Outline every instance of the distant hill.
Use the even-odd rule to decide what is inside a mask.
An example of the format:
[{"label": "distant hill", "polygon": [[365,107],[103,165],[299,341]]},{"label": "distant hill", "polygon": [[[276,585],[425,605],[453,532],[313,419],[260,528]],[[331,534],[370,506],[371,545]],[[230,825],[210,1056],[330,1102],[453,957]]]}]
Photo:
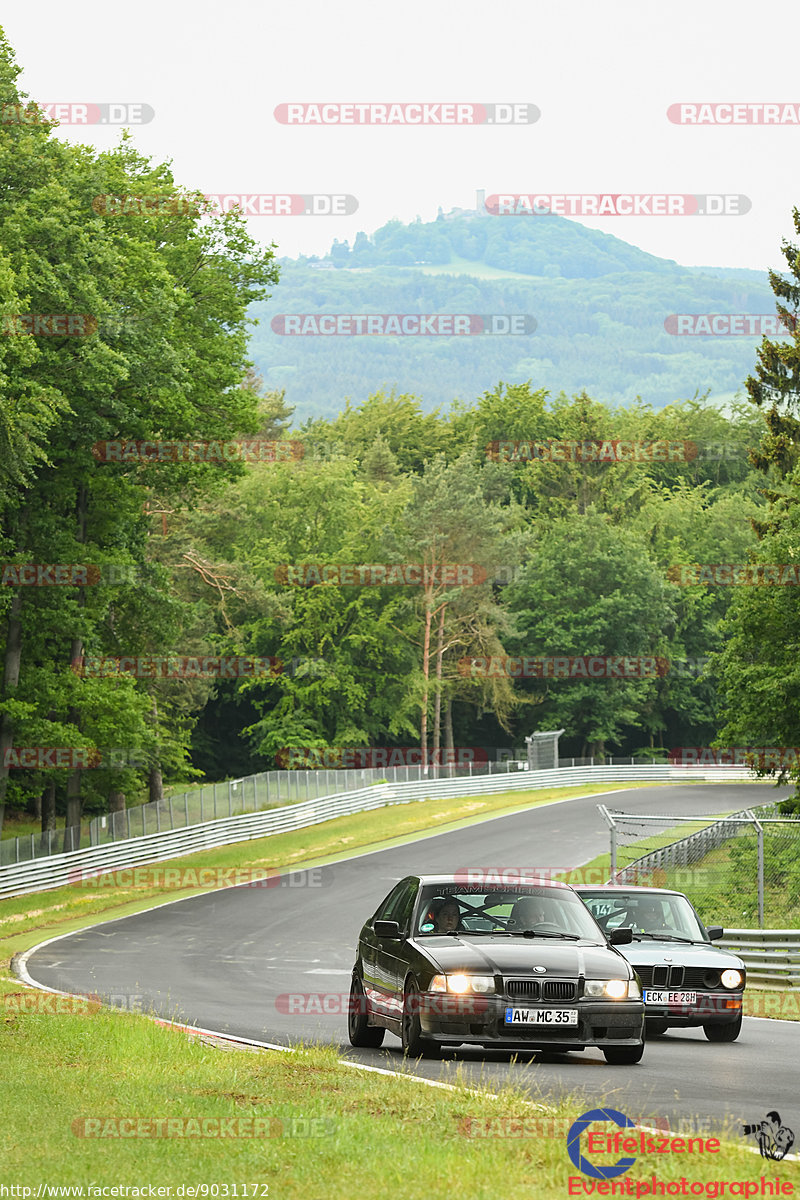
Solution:
[{"label": "distant hill", "polygon": [[[251,355],[269,387],[286,389],[287,401],[296,406],[295,420],[337,413],[347,396],[357,402],[381,387],[420,395],[427,411],[456,397],[469,401],[498,382],[528,381],[555,392],[585,390],[596,399],[625,404],[639,395],[656,407],[709,390],[713,399],[731,396],[752,369],[758,337],[685,337],[667,333],[664,319],[676,313],[774,313],[774,299],[765,274],[743,269],[691,268],[651,255],[614,237],[560,217],[495,217],[458,209],[429,223],[390,221],[371,236],[359,232],[353,246],[335,241],[328,256],[281,260],[281,280],[270,301],[252,306],[260,322],[251,339]],[[288,336],[273,331],[269,324],[278,314],[407,314],[527,314],[536,318],[535,332],[519,336]]]}]

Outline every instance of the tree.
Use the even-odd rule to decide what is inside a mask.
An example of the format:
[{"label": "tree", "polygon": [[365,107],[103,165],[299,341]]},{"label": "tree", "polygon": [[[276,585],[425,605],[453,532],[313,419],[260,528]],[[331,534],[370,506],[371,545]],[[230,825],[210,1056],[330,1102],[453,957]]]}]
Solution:
[{"label": "tree", "polygon": [[[508,600],[516,618],[518,633],[513,650],[519,655],[556,657],[610,656],[618,658],[660,655],[664,646],[664,631],[674,619],[664,580],[639,539],[615,526],[592,508],[586,514],[558,519],[541,530],[519,580],[510,587]],[[581,753],[604,755],[608,743],[619,744],[627,728],[641,724],[654,693],[655,679],[609,678],[587,679],[535,679],[527,689],[542,700],[540,718],[550,728],[564,726],[567,736],[582,745]]]},{"label": "tree", "polygon": [[[716,745],[735,744],[767,748],[800,746],[800,609],[794,587],[761,584],[740,589],[722,627],[724,645],[717,660],[725,706]],[[763,517],[752,522],[759,542],[750,560],[755,564],[800,564],[800,375],[800,248],[783,240],[781,249],[789,271],[789,279],[770,270],[769,281],[776,299],[776,311],[794,336],[774,343],[765,337],[757,353],[756,370],[746,381],[748,396],[764,417],[761,444],[751,452],[751,460],[764,479],[763,493],[769,505]],[[800,798],[800,766],[796,757],[777,762],[756,758],[758,774],[794,781]],[[793,209],[794,230],[800,236],[800,209]]]},{"label": "tree", "polygon": [[[142,510],[152,489],[188,501],[215,469],[198,463],[104,463],[93,452],[93,446],[120,439],[221,439],[257,425],[257,403],[251,391],[239,387],[248,365],[244,350],[248,306],[277,278],[271,250],[258,250],[236,212],[207,220],[197,205],[186,204],[179,213],[156,209],[109,220],[91,201],[98,195],[173,195],[178,190],[167,166],[153,166],[124,139],[116,150],[100,155],[56,141],[49,126],[33,126],[35,143],[24,141],[29,126],[1,125],[0,147],[19,169],[0,199],[0,229],[7,283],[17,291],[20,312],[91,314],[81,337],[15,337],[14,384],[20,395],[49,397],[57,422],[46,413],[27,467],[5,512],[5,551],[18,562],[65,563],[145,562],[149,523]],[[53,712],[51,733],[67,740],[50,744],[82,746],[94,735],[114,738],[113,722],[100,721],[102,681],[57,680],[89,646],[103,650],[124,631],[125,584],[117,589],[78,586],[36,596],[36,589],[5,588],[3,695],[0,699],[0,817],[8,781],[5,752],[34,713]],[[147,732],[153,706],[119,706],[118,736],[124,745],[156,745],[160,739]],[[67,826],[78,824],[83,771],[76,768],[67,779]],[[13,97],[14,64],[9,48],[3,43],[0,70],[6,100]],[[242,469],[234,465],[218,468],[232,476]],[[38,736],[48,736],[45,720]]]}]

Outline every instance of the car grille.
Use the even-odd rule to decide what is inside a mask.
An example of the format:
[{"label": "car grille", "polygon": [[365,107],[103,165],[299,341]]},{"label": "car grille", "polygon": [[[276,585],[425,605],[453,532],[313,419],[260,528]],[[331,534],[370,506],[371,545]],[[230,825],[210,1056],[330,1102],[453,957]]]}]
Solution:
[{"label": "car grille", "polygon": [[540,981],[531,979],[510,979],[505,981],[505,987],[506,995],[510,998],[540,999]]},{"label": "car grille", "polygon": [[685,979],[685,968],[681,966],[670,966],[666,964],[644,966],[635,966],[644,987],[679,987],[684,985]]},{"label": "car grille", "polygon": [[576,999],[577,991],[577,984],[573,981],[525,979],[506,979],[505,984],[505,992],[508,998],[522,998],[532,1000],[542,999],[546,1001],[567,1001]]},{"label": "car grille", "polygon": [[671,966],[665,964],[640,966],[636,964],[635,969],[639,975],[643,986],[648,987],[681,987],[694,990],[712,990],[720,988],[720,970],[715,968]]}]

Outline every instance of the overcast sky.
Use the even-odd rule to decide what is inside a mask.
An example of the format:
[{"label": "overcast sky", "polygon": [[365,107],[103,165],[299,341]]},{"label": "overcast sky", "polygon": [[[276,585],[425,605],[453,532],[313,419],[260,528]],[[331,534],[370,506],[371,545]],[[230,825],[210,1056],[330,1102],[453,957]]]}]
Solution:
[{"label": "overcast sky", "polygon": [[[669,122],[666,109],[679,102],[791,102],[800,110],[800,83],[790,65],[796,6],[777,0],[766,10],[735,0],[657,4],[652,0],[505,1],[500,4],[410,0],[402,5],[311,0],[276,5],[253,0],[111,3],[91,0],[74,5],[39,0],[10,7],[1,22],[24,70],[19,86],[40,102],[140,103],[152,106],[156,116],[133,131],[138,149],[158,160],[172,159],[179,183],[210,193],[348,194],[358,198],[358,211],[350,217],[256,216],[249,223],[254,237],[278,243],[280,254],[326,253],[334,237],[353,239],[359,229],[370,233],[390,218],[431,220],[439,208],[473,207],[477,188],[489,193],[661,193],[746,195],[753,206],[746,216],[584,217],[582,221],[654,253],[690,265],[780,267],[779,241],[792,237],[791,207],[800,202],[800,125],[685,126]],[[286,126],[274,119],[276,105],[301,101],[528,103],[541,110],[537,122],[512,126]],[[115,144],[120,127],[61,127],[56,136],[104,147]]]}]

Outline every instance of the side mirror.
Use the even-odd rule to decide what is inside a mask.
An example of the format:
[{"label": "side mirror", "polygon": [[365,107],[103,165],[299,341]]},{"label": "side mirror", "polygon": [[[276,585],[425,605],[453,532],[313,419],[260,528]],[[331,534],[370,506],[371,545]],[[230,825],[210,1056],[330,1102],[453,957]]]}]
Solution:
[{"label": "side mirror", "polygon": [[610,945],[624,945],[632,943],[633,939],[633,927],[623,927],[611,930],[608,937],[608,941]]},{"label": "side mirror", "polygon": [[723,937],[724,931],[723,927],[719,926],[711,926],[707,928],[708,940],[717,940]]},{"label": "side mirror", "polygon": [[378,937],[393,940],[398,940],[402,937],[398,921],[384,920],[376,920],[373,925],[374,934]]}]

